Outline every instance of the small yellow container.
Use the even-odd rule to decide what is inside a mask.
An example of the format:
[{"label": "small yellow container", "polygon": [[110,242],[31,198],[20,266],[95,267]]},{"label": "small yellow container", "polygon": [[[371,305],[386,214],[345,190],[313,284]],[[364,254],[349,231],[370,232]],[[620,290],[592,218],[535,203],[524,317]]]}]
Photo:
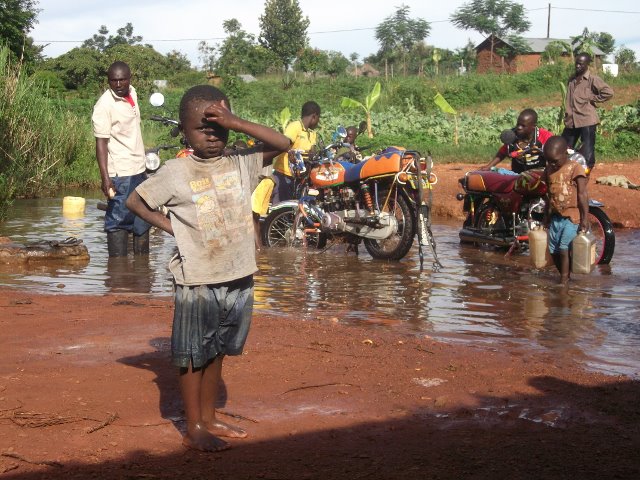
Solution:
[{"label": "small yellow container", "polygon": [[81,197],[65,196],[63,199],[63,206],[62,210],[63,216],[67,216],[76,217],[84,215],[85,205],[85,198]]}]

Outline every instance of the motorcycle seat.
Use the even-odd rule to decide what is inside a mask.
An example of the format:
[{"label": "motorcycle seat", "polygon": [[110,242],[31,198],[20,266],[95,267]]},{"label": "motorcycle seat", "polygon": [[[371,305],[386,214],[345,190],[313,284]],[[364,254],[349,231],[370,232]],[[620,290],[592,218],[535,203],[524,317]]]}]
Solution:
[{"label": "motorcycle seat", "polygon": [[467,173],[465,177],[466,187],[467,191],[487,192],[504,193],[508,193],[512,191],[515,183],[518,176],[514,175],[507,175],[490,171],[472,171]]},{"label": "motorcycle seat", "polygon": [[339,162],[344,166],[345,170],[345,183],[350,183],[355,182],[361,179],[361,172],[366,162],[360,162],[362,163],[355,164],[348,162]]}]

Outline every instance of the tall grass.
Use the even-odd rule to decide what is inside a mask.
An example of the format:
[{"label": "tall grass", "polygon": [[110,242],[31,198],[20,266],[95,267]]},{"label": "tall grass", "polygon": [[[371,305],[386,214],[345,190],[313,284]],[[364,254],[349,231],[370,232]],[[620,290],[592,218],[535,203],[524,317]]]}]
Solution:
[{"label": "tall grass", "polygon": [[83,178],[90,180],[90,173],[86,167],[92,145],[86,140],[91,139],[90,126],[48,98],[47,86],[26,75],[19,64],[12,64],[6,47],[2,47],[0,52],[0,220],[5,217],[12,198],[36,196],[55,189],[63,184],[74,181],[81,183]]}]

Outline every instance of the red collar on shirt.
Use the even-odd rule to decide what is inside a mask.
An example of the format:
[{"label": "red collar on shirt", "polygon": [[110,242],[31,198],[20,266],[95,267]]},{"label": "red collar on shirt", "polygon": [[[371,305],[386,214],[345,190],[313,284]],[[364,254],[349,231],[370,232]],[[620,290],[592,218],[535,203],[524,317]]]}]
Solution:
[{"label": "red collar on shirt", "polygon": [[135,103],[131,95],[128,95],[124,97],[121,97],[128,102],[131,106],[135,108]]}]

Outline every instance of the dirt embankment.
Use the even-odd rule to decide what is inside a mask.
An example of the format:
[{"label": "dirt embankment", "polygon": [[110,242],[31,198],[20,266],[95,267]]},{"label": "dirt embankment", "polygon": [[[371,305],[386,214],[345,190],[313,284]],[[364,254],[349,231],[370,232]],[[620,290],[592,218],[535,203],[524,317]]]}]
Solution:
[{"label": "dirt embankment", "polygon": [[323,479],[477,479],[640,478],[639,381],[586,372],[567,359],[516,347],[503,352],[483,346],[442,344],[426,336],[410,337],[385,331],[343,326],[329,319],[307,322],[256,315],[244,355],[225,360],[225,390],[219,404],[223,418],[250,431],[247,440],[232,439],[232,450],[211,454],[187,451],[180,445],[184,419],[175,371],[168,366],[172,306],[170,299],[116,296],[97,297],[37,295],[0,288],[0,478],[16,480],[57,479]]},{"label": "dirt embankment", "polygon": [[[601,177],[612,175],[621,175],[627,177],[633,184],[640,185],[640,162],[630,162],[628,163],[617,163],[597,164],[591,176],[588,188],[590,198],[600,201],[604,203],[606,212],[616,227],[621,228],[640,228],[640,190],[635,190],[597,184],[596,180]],[[463,219],[462,206],[461,202],[456,200],[456,194],[463,191],[458,184],[458,179],[464,176],[467,171],[477,169],[479,165],[465,164],[436,164],[433,169],[439,180],[433,191],[433,214],[437,217],[444,218]]]}]

